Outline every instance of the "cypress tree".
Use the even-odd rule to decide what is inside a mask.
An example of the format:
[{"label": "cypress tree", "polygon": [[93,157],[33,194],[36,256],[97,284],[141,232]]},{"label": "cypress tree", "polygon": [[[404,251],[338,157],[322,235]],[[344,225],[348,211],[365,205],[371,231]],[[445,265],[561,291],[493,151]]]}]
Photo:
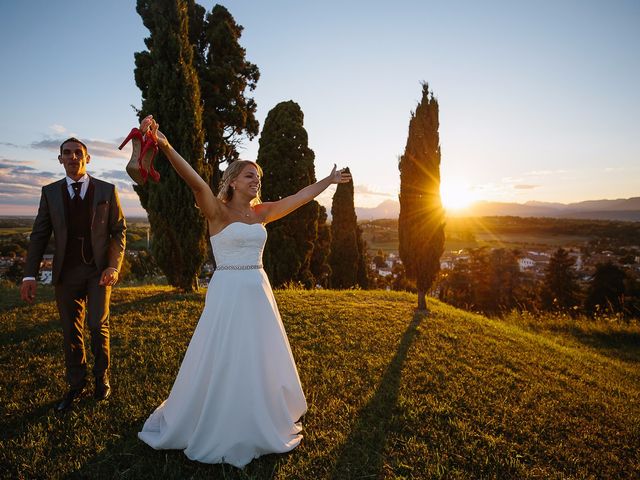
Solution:
[{"label": "cypress tree", "polygon": [[331,287],[338,289],[350,288],[358,285],[358,271],[360,256],[358,241],[357,220],[354,205],[354,190],[353,181],[342,184],[338,184],[333,198],[331,212],[332,217],[331,228],[331,252],[329,258],[329,262],[331,269]]},{"label": "cypress tree", "polygon": [[439,137],[439,109],[438,102],[428,88],[428,84],[424,83],[422,87],[422,98],[410,120],[407,144],[399,163],[401,184],[400,189],[399,240],[399,253],[410,279],[415,280],[418,293],[418,310],[426,310],[425,296],[435,279],[440,267],[440,260],[444,247],[444,218],[440,196],[440,165],[441,155]]},{"label": "cypress tree", "polygon": [[197,5],[192,24],[195,31],[191,38],[195,53],[195,63],[199,78],[203,110],[202,118],[204,131],[205,153],[205,160],[212,168],[211,188],[217,194],[221,173],[219,166],[224,162],[232,162],[239,157],[238,147],[245,135],[250,139],[258,134],[259,125],[255,117],[257,105],[254,99],[246,96],[245,92],[255,90],[259,76],[259,68],[245,59],[246,50],[240,46],[239,42],[243,29],[224,6],[216,4],[203,22],[202,17],[205,9]]},{"label": "cypress tree", "polygon": [[317,238],[313,250],[310,269],[315,279],[317,285],[319,285],[323,288],[329,288],[331,276],[331,268],[328,262],[331,245],[331,229],[327,221],[328,216],[325,207],[320,205],[319,209]]},{"label": "cypress tree", "polygon": [[[259,142],[259,149],[257,163],[262,167],[264,174],[262,181],[262,197],[264,201],[276,201],[294,193],[316,181],[314,163],[314,153],[308,146],[308,136],[303,124],[304,115],[298,104],[292,101],[278,103],[267,115]],[[274,286],[278,287],[290,282],[300,282],[310,289],[316,282],[310,269],[313,250],[317,237],[319,206],[316,201],[312,201],[283,218],[268,225],[269,236],[263,256],[264,266]]]},{"label": "cypress tree", "polygon": [[[203,162],[203,145],[202,112],[199,82],[193,62],[193,50],[189,36],[189,10],[194,8],[192,1],[180,0],[137,0],[137,11],[151,34],[145,41],[148,51],[135,53],[135,80],[142,93],[142,107],[139,113],[140,118],[152,114],[177,150],[207,182],[211,176],[211,171]],[[170,284],[187,291],[197,288],[197,273],[205,260],[207,252],[206,235],[206,222],[195,206],[192,192],[160,152],[156,162],[161,178],[160,183],[148,182],[144,185],[134,187],[148,216],[154,240],[152,250],[155,258]]]}]

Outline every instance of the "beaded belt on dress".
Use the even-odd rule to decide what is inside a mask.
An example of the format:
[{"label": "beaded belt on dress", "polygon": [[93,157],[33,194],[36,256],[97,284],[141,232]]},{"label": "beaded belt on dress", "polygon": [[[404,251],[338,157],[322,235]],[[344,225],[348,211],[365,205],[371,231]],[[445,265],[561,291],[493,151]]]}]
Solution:
[{"label": "beaded belt on dress", "polygon": [[264,265],[258,264],[260,265],[229,265],[217,266],[215,270],[243,270],[262,269]]}]

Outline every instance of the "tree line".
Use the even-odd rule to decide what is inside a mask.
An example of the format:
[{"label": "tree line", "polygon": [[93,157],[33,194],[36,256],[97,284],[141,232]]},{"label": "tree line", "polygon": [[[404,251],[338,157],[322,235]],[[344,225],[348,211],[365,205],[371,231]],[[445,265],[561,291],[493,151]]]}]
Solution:
[{"label": "tree line", "polygon": [[552,255],[541,280],[537,280],[532,274],[520,271],[515,251],[505,249],[489,249],[484,247],[471,250],[468,258],[459,260],[451,270],[442,270],[434,286],[433,293],[446,302],[464,309],[489,314],[501,314],[515,309],[531,311],[551,311],[575,316],[580,315],[619,314],[626,317],[640,318],[640,282],[619,266],[611,263],[602,263],[597,265],[593,274],[586,283],[581,283],[574,267],[575,261],[564,248],[559,248]]},{"label": "tree line", "polygon": [[[224,6],[215,5],[209,13],[193,0],[137,0],[137,10],[150,34],[145,40],[147,50],[135,53],[135,80],[142,93],[142,106],[137,112],[140,119],[152,113],[180,153],[217,193],[222,166],[238,159],[240,142],[257,136],[260,127],[255,117],[257,103],[249,95],[255,89],[260,76],[258,67],[247,60],[245,51],[239,42],[243,29]],[[295,284],[336,288],[369,288],[370,280],[365,243],[355,215],[353,183],[337,185],[331,209],[332,221],[329,227],[325,209],[313,201],[284,218],[267,226],[269,235],[263,256],[264,265],[274,287]],[[400,250],[409,277],[417,283],[419,308],[425,308],[425,295],[436,276],[444,241],[444,222],[439,193],[440,159],[438,104],[427,84],[423,84],[422,100],[411,116],[407,145],[399,163],[401,185]],[[170,284],[186,291],[198,288],[197,276],[207,256],[206,223],[195,207],[191,192],[166,161],[158,161],[161,182],[134,187],[147,214],[153,236],[152,254]],[[313,152],[309,147],[303,112],[298,104],[291,100],[281,102],[269,111],[260,135],[257,162],[264,171],[262,198],[266,201],[278,200],[316,181]]]},{"label": "tree line", "polygon": [[[137,10],[150,34],[145,40],[146,50],[135,54],[135,80],[142,93],[142,104],[137,113],[140,119],[152,113],[180,153],[217,193],[223,166],[239,159],[239,146],[244,139],[253,139],[260,130],[255,115],[257,104],[249,95],[255,89],[260,76],[258,67],[247,60],[239,42],[243,29],[224,6],[215,5],[209,13],[192,0],[137,0]],[[363,267],[366,263],[366,249],[358,227],[353,204],[353,183],[337,186],[332,208],[333,226],[327,225],[327,211],[314,200],[283,219],[268,225],[269,240],[264,251],[264,264],[274,287],[299,283],[308,288],[316,286],[344,288],[369,286]],[[186,291],[198,288],[197,275],[206,259],[208,247],[206,225],[194,204],[191,192],[166,161],[158,161],[162,181],[134,187],[147,214],[153,236],[152,254],[170,284]],[[269,111],[260,137],[257,161],[264,171],[262,198],[266,201],[278,200],[316,181],[313,151],[309,148],[302,109],[293,101],[283,101]]]}]

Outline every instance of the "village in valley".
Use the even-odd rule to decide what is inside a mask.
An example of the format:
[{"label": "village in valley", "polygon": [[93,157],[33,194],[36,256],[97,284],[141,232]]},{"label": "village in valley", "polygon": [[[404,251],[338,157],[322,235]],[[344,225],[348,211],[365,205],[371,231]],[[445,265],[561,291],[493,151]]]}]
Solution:
[{"label": "village in valley", "polygon": [[[517,260],[519,271],[530,279],[543,279],[552,255],[559,248],[565,249],[572,260],[577,279],[581,283],[589,282],[598,264],[612,263],[621,267],[632,277],[640,280],[640,222],[625,222],[577,220],[537,219],[514,217],[488,217],[484,219],[455,219],[447,223],[445,249],[440,261],[442,272],[453,270],[458,263],[470,260],[470,252],[476,249],[510,249]],[[393,280],[401,271],[402,262],[399,255],[397,221],[392,219],[381,219],[358,222],[368,249],[371,272],[377,279],[375,286],[385,288],[392,288]],[[21,278],[21,265],[26,252],[32,219],[26,218],[8,217],[0,221],[0,278],[14,281]],[[130,266],[148,260],[151,239],[149,226],[144,219],[136,219],[130,222],[128,232],[127,259]],[[51,284],[53,253],[45,253],[40,270],[40,284]],[[200,276],[205,280],[213,274],[214,266],[209,260],[203,266]]]},{"label": "village in valley", "polygon": [[[640,279],[640,223],[596,220],[579,220],[544,218],[502,217],[450,219],[445,228],[445,249],[440,261],[441,271],[453,270],[458,263],[470,260],[470,253],[477,249],[504,249],[512,251],[517,261],[519,272],[533,280],[541,280],[544,276],[552,256],[559,248],[565,249],[572,260],[578,282],[585,283],[593,276],[597,265],[609,263],[623,267],[633,278]],[[402,263],[398,253],[397,220],[373,220],[359,223],[368,246],[373,268],[380,277],[392,277]],[[384,263],[375,260],[380,257],[384,258]]]}]

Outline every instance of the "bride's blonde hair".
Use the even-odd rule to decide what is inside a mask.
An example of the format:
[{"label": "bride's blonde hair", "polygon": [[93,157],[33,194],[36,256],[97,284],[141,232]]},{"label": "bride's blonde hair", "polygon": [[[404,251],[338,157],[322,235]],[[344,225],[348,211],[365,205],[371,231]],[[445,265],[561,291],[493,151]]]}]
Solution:
[{"label": "bride's blonde hair", "polygon": [[[226,203],[232,199],[234,190],[231,186],[231,184],[240,174],[247,165],[251,165],[255,167],[258,173],[259,178],[262,178],[263,172],[260,166],[256,162],[245,160],[236,160],[231,163],[224,172],[219,187],[219,192],[217,198]],[[260,188],[259,188],[256,197],[251,202],[251,206],[252,206],[262,203],[260,196]]]}]

